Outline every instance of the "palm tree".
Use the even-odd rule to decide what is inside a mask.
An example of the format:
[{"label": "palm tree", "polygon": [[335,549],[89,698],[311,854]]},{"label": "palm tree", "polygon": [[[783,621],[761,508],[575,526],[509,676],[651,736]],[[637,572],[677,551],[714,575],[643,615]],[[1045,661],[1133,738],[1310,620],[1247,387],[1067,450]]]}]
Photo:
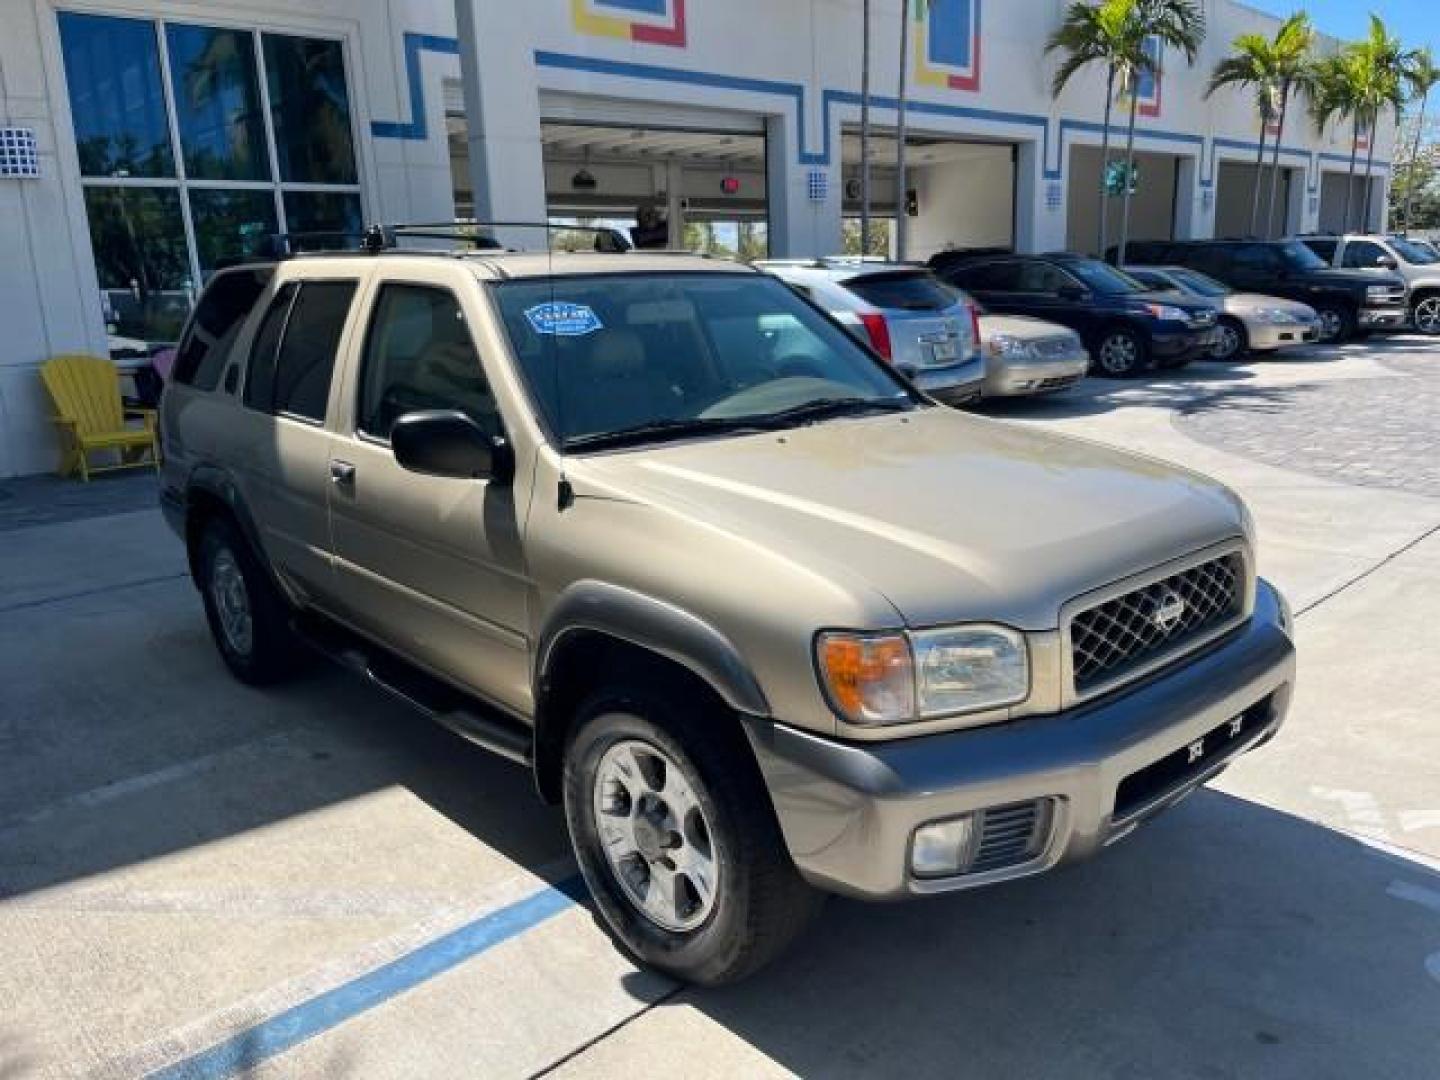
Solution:
[{"label": "palm tree", "polygon": [[1358,60],[1354,70],[1361,77],[1358,88],[1359,112],[1369,130],[1361,227],[1368,228],[1373,194],[1372,172],[1379,120],[1384,112],[1392,112],[1398,123],[1406,98],[1406,75],[1413,62],[1413,52],[1403,48],[1399,39],[1390,35],[1382,19],[1372,13],[1368,37],[1354,46]]},{"label": "palm tree", "polygon": [[1315,38],[1315,32],[1307,14],[1298,12],[1289,17],[1279,28],[1271,45],[1271,54],[1275,76],[1279,84],[1278,126],[1273,149],[1270,187],[1266,215],[1266,237],[1274,234],[1274,212],[1280,168],[1279,159],[1288,108],[1292,94],[1298,91],[1307,95],[1311,92],[1313,80],[1313,60],[1311,54]]},{"label": "palm tree", "polygon": [[1352,122],[1351,148],[1341,228],[1348,231],[1352,202],[1354,177],[1357,164],[1360,123],[1358,116],[1358,86],[1362,78],[1355,73],[1356,59],[1352,52],[1346,51],[1325,57],[1316,63],[1313,73],[1313,87],[1311,97],[1311,114],[1317,132],[1323,134],[1325,128],[1333,121],[1348,119]]},{"label": "palm tree", "polygon": [[[1160,57],[1167,46],[1184,52],[1189,65],[1193,65],[1205,35],[1205,18],[1202,0],[1133,0],[1133,16],[1131,22],[1131,47],[1125,55],[1126,62],[1117,66],[1117,72],[1129,97],[1125,182],[1123,193],[1121,234],[1116,264],[1124,267],[1126,260],[1131,202],[1134,188],[1134,146],[1140,78],[1147,71],[1157,79],[1161,77]],[[1145,45],[1150,38],[1159,42],[1156,57],[1152,58]]]},{"label": "palm tree", "polygon": [[1430,47],[1418,49],[1412,56],[1405,77],[1413,97],[1419,101],[1419,110],[1413,146],[1410,156],[1410,176],[1407,185],[1403,207],[1403,228],[1407,237],[1410,227],[1412,206],[1415,184],[1414,180],[1415,164],[1418,160],[1429,94],[1440,81],[1440,67],[1436,67]]},{"label": "palm tree", "polygon": [[1119,63],[1129,46],[1129,31],[1135,0],[1103,0],[1099,3],[1085,3],[1076,1],[1068,7],[1061,25],[1046,42],[1045,53],[1059,52],[1064,56],[1052,82],[1052,96],[1058,98],[1075,75],[1094,64],[1102,64],[1107,72],[1101,148],[1101,182],[1098,186],[1099,220],[1096,252],[1103,255],[1108,237],[1108,195],[1104,180],[1109,161],[1111,122]]},{"label": "palm tree", "polygon": [[1258,225],[1264,154],[1268,130],[1277,113],[1279,100],[1279,82],[1275,68],[1272,42],[1261,34],[1247,33],[1234,38],[1231,54],[1220,61],[1212,72],[1205,94],[1207,99],[1223,87],[1243,87],[1255,90],[1260,123],[1260,138],[1257,148],[1249,235],[1258,235]]}]

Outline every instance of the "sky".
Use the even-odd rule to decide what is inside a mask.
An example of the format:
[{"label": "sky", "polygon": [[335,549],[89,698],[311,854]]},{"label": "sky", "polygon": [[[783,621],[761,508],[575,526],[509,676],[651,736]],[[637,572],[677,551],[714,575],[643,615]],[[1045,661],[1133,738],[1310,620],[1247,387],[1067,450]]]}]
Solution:
[{"label": "sky", "polygon": [[1440,55],[1440,27],[1437,23],[1436,0],[1307,0],[1242,0],[1249,6],[1284,16],[1299,10],[1307,10],[1320,31],[1345,39],[1354,39],[1366,35],[1368,28],[1368,16],[1372,11],[1383,19],[1393,34],[1397,35],[1410,47],[1431,46]]}]

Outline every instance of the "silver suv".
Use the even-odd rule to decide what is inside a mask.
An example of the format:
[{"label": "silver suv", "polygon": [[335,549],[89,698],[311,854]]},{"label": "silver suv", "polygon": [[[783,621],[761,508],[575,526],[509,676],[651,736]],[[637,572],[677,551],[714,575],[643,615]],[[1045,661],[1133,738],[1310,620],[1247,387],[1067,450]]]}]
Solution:
[{"label": "silver suv", "polygon": [[563,803],[571,841],[600,916],[628,955],[682,979],[715,984],[754,972],[798,933],[824,890],[879,900],[938,893],[1026,877],[1102,850],[1275,734],[1287,710],[1295,668],[1289,614],[1278,592],[1256,577],[1251,517],[1220,483],[1152,459],[938,407],[776,278],[742,267],[683,255],[402,251],[380,233],[369,254],[305,256],[222,271],[207,287],[185,331],[162,407],[163,507],[182,539],[219,653],[236,677],[257,685],[280,680],[316,651],[338,659],[445,725],[528,768],[543,799]]},{"label": "silver suv", "polygon": [[961,405],[980,398],[985,382],[986,368],[982,352],[977,306],[964,292],[936,278],[930,271],[913,265],[839,256],[816,260],[762,260],[753,264],[790,284],[892,363],[929,395],[949,405]]},{"label": "silver suv", "polygon": [[1412,325],[1421,332],[1432,335],[1440,334],[1440,257],[1428,243],[1414,242],[1402,236],[1378,234],[1327,235],[1303,235],[1299,240],[1333,267],[1397,274],[1404,280]]}]

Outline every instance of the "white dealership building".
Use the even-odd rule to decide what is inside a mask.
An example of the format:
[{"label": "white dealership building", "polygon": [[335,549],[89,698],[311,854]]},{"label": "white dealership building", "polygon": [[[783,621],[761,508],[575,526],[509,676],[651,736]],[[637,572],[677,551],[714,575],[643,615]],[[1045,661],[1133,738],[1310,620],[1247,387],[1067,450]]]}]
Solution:
[{"label": "white dealership building", "polygon": [[[52,470],[58,450],[38,366],[60,353],[110,354],[129,367],[172,342],[196,292],[212,269],[278,233],[353,232],[373,221],[634,219],[652,208],[672,243],[793,257],[839,251],[844,220],[859,215],[861,0],[50,0],[0,0],[0,476]],[[880,219],[908,211],[912,258],[950,247],[999,246],[1030,250],[1096,248],[1104,74],[1082,75],[1056,100],[1049,91],[1055,63],[1042,48],[1065,8],[1062,0],[872,0],[874,208]],[[1195,66],[1169,51],[1138,94],[1138,179],[1130,233],[1135,238],[1234,236],[1248,232],[1258,126],[1252,95],[1228,91],[1204,99],[1207,74],[1240,32],[1272,33],[1278,21],[1230,0],[1205,0],[1209,33]],[[1297,107],[1284,130],[1274,234],[1338,226],[1353,137],[1348,123],[1319,135]],[[910,198],[898,200],[891,163],[902,33],[908,61]],[[1380,225],[1394,134],[1388,124],[1374,134],[1371,224]],[[1123,109],[1113,135],[1123,144]]]}]

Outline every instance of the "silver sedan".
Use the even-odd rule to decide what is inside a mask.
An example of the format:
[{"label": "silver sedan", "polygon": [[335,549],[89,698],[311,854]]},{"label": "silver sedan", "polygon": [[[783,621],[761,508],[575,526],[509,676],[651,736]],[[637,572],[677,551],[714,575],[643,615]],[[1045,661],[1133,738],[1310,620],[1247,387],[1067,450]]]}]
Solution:
[{"label": "silver sedan", "polygon": [[1126,271],[1154,290],[1173,291],[1187,296],[1209,300],[1221,309],[1220,338],[1212,356],[1219,360],[1237,360],[1249,353],[1264,354],[1298,345],[1318,342],[1322,334],[1319,316],[1313,308],[1299,302],[1267,295],[1235,292],[1222,283],[1198,271],[1183,267],[1131,267]]},{"label": "silver sedan", "polygon": [[1064,327],[1031,317],[984,314],[978,320],[985,363],[985,376],[982,394],[984,398],[1018,396],[1054,392],[1073,385],[1085,376],[1091,360],[1078,335]]}]

